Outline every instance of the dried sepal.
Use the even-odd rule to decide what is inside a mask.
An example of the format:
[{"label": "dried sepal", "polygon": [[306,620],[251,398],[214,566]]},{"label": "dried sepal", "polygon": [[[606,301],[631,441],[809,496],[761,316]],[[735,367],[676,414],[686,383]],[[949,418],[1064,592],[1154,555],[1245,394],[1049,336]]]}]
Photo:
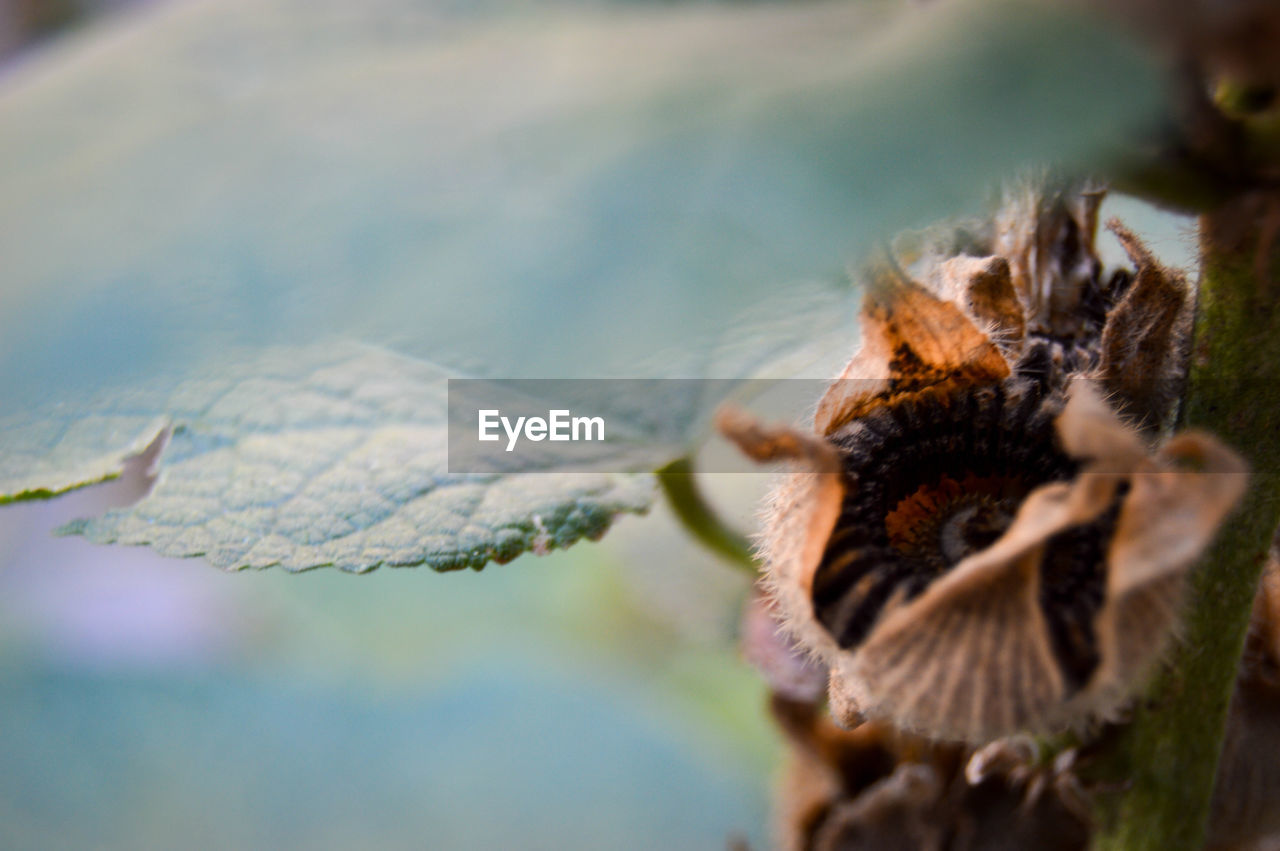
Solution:
[{"label": "dried sepal", "polygon": [[[1174,629],[1183,574],[1243,489],[1243,466],[1235,455],[1207,436],[1187,434],[1150,458],[1136,432],[1121,422],[1088,382],[1078,382],[1055,422],[1060,442],[1080,463],[1080,473],[1071,481],[1052,481],[1026,494],[1008,528],[993,544],[960,561],[916,595],[894,592],[882,598],[864,641],[845,644],[832,625],[843,621],[839,613],[825,623],[803,615],[815,606],[813,582],[831,545],[834,489],[818,499],[812,475],[795,474],[778,494],[766,538],[766,560],[777,569],[769,574],[781,607],[805,645],[819,653],[831,667],[830,702],[838,720],[851,725],[867,715],[934,736],[979,741],[1018,729],[1048,729],[1112,710],[1159,655]],[[1046,556],[1055,538],[1096,521],[1106,511],[1115,517],[1107,529],[1114,537],[1096,543],[1098,557],[1107,559],[1090,578],[1050,575],[1046,594],[1046,571],[1064,571]],[[851,587],[841,603],[854,612],[877,587],[864,576],[865,588]],[[808,494],[823,505],[820,526],[792,500]],[[1060,598],[1073,590],[1098,597],[1082,609]],[[1198,458],[1198,470],[1182,471],[1174,463],[1189,451]],[[799,544],[805,555],[798,561],[779,548]],[[813,538],[826,535],[827,550],[820,554]]]},{"label": "dried sepal", "polygon": [[790,613],[805,607],[813,573],[836,523],[845,491],[842,463],[838,451],[825,440],[787,427],[765,427],[743,411],[728,406],[717,413],[716,424],[720,432],[735,443],[748,456],[758,461],[790,461],[794,469],[772,491],[765,507],[766,527],[761,536],[762,556],[766,563],[777,566],[763,578],[764,587],[778,603],[777,610],[784,628],[795,635],[799,646],[811,652],[821,633],[806,628],[806,622],[793,619]]},{"label": "dried sepal", "polygon": [[912,396],[940,386],[1002,380],[1009,375],[1009,365],[991,339],[979,331],[957,305],[936,297],[912,281],[898,279],[894,270],[884,269],[874,272],[862,309],[862,346],[821,399],[815,417],[815,431],[827,436],[844,424],[887,402]]},{"label": "dried sepal", "polygon": [[716,428],[726,437],[731,440],[749,457],[759,462],[790,461],[806,473],[829,474],[840,475],[842,464],[838,451],[821,439],[786,426],[769,427],[758,422],[750,414],[731,406],[724,406],[716,414]]},{"label": "dried sepal", "polygon": [[1086,341],[1100,330],[1109,284],[1100,277],[1100,263],[1094,247],[1098,212],[1104,193],[1089,187],[1067,186],[1054,188],[1035,181],[1011,188],[993,222],[994,233],[987,247],[991,254],[1005,258],[1010,265],[1012,283],[1026,311],[1029,333],[1062,342]]},{"label": "dried sepal", "polygon": [[1010,346],[1019,345],[1026,338],[1027,326],[1025,311],[1014,286],[1010,264],[1005,258],[993,255],[984,257],[964,256],[952,257],[942,262],[938,269],[938,286],[942,297],[965,306],[969,314],[990,340],[1006,352]]},{"label": "dried sepal", "polygon": [[1170,423],[1183,388],[1192,317],[1192,301],[1189,288],[1182,275],[1161,265],[1133,233],[1114,219],[1107,223],[1136,267],[1136,276],[1118,303],[1110,310],[1100,344],[1101,357],[1097,374],[1122,415],[1150,432],[1156,432]]},{"label": "dried sepal", "polygon": [[1125,474],[1137,468],[1147,453],[1146,446],[1138,433],[1121,422],[1096,385],[1087,381],[1076,381],[1056,425],[1058,437],[1063,449],[1072,456],[1089,460],[1091,472],[1110,472]]},{"label": "dried sepal", "polygon": [[[1103,406],[1089,383],[1078,383],[1056,424],[1064,445],[1090,451],[1080,473],[1071,481],[1046,483],[1025,496],[1008,528],[991,545],[959,561],[912,599],[889,597],[863,643],[842,647],[832,659],[833,691],[842,706],[856,706],[859,716],[886,718],[907,729],[954,739],[981,741],[1019,729],[1048,730],[1112,710],[1162,652],[1175,627],[1184,574],[1243,490],[1244,468],[1238,457],[1206,435],[1184,435],[1154,456],[1135,455],[1138,444],[1131,430]],[[1104,513],[1118,518],[1091,530],[1102,565],[1073,565],[1053,555],[1064,534],[1095,524]],[[1103,574],[1107,578],[1101,606],[1063,598],[1067,593],[1099,594]],[[1186,472],[1173,463],[1187,452],[1195,453],[1199,469]]]},{"label": "dried sepal", "polygon": [[832,690],[840,693],[846,706],[857,706],[860,716],[892,719],[894,725],[949,739],[980,740],[1000,732],[1021,728],[1051,714],[1061,701],[1066,687],[1046,639],[1049,629],[1036,605],[1035,552],[1015,563],[1015,571],[951,585],[890,613],[858,651],[835,661]]}]

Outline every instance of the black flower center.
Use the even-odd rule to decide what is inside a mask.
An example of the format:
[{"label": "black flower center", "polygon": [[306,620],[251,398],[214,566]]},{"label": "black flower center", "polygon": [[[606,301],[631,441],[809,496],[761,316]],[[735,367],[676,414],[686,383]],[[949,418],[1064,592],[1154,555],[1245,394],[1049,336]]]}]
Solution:
[{"label": "black flower center", "polygon": [[[830,439],[845,452],[846,494],[840,515],[814,579],[812,596],[816,617],[844,649],[854,648],[865,639],[886,607],[908,601],[964,559],[990,546],[1007,530],[1027,494],[1044,483],[1072,479],[1079,467],[1058,445],[1054,422],[1061,409],[1061,396],[1043,393],[1040,383],[1017,377],[999,385],[925,392],[897,398],[838,430]],[[1083,685],[1098,664],[1092,623],[1102,600],[1105,552],[1114,524],[1114,511],[1100,520],[1062,533],[1047,541],[1041,568],[1041,605],[1049,622],[1055,651],[1073,686]]]}]

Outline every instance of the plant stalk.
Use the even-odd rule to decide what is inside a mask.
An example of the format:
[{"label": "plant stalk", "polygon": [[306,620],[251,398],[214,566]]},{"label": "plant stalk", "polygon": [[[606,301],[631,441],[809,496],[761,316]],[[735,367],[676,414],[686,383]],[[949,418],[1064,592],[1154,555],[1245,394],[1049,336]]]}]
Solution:
[{"label": "plant stalk", "polygon": [[657,478],[667,500],[677,518],[688,532],[705,546],[739,568],[754,576],[759,571],[749,543],[744,535],[724,522],[707,502],[698,486],[692,464],[688,457],[680,457],[657,470]]},{"label": "plant stalk", "polygon": [[1197,851],[1204,846],[1218,757],[1255,591],[1280,514],[1280,443],[1280,385],[1273,377],[1280,360],[1280,267],[1267,234],[1271,201],[1248,195],[1203,216],[1200,223],[1202,263],[1193,346],[1183,415],[1187,426],[1211,431],[1249,459],[1253,474],[1246,494],[1191,577],[1183,639],[1134,711],[1132,721],[1107,742],[1089,779],[1115,791],[1099,799],[1100,830],[1094,847],[1110,851]]}]

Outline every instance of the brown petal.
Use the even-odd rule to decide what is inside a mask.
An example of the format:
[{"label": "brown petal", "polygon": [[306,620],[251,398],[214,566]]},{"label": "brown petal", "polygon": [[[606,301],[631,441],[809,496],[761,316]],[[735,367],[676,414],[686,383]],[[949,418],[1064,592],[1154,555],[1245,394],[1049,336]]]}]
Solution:
[{"label": "brown petal", "polygon": [[1021,343],[1026,334],[1026,322],[1023,309],[1013,285],[1009,263],[1005,258],[996,256],[983,257],[957,256],[942,263],[940,273],[943,295],[958,303],[966,305],[970,313],[991,339],[999,345]]},{"label": "brown petal", "polygon": [[1121,509],[1108,556],[1107,596],[1097,626],[1104,664],[1095,691],[1132,686],[1160,656],[1179,615],[1184,577],[1243,493],[1247,482],[1247,466],[1237,454],[1207,434],[1188,432],[1171,439],[1154,458],[1144,461],[1132,478],[1130,490]]},{"label": "brown petal", "polygon": [[1143,462],[1131,479],[1131,488],[1123,506],[1109,554],[1108,593],[1117,598],[1142,585],[1172,573],[1183,573],[1207,546],[1223,520],[1243,494],[1247,483],[1247,466],[1242,458],[1215,438],[1203,432],[1185,432],[1169,440],[1153,458]]},{"label": "brown petal", "polygon": [[973,571],[953,582],[941,579],[916,600],[890,613],[855,655],[850,667],[858,680],[868,684],[862,700],[869,710],[906,728],[949,739],[980,741],[1035,724],[1047,716],[1064,698],[1065,684],[1049,643],[1048,627],[1038,604],[1038,567],[1043,552],[1036,547],[1015,560],[990,565],[986,576]]},{"label": "brown petal", "polygon": [[860,350],[821,399],[815,417],[815,430],[825,436],[896,395],[915,392],[949,380],[965,380],[980,383],[998,381],[1010,374],[1009,366],[994,343],[953,303],[939,299],[914,282],[899,278],[889,271],[882,271],[868,289],[862,309],[863,336]]},{"label": "brown petal", "polygon": [[1056,423],[1059,438],[1065,450],[1073,457],[1087,461],[1094,471],[1113,474],[1127,474],[1136,468],[1147,455],[1146,448],[1137,433],[1124,425],[1114,411],[1103,399],[1095,382],[1078,378],[1070,384],[1068,401]]},{"label": "brown petal", "polygon": [[[791,460],[797,467],[774,488],[764,511],[761,558],[768,567],[767,590],[778,600],[782,612],[794,613],[811,609],[808,600],[812,579],[839,515],[846,487],[839,452],[825,439],[784,426],[768,427],[741,410],[726,406],[716,414],[717,429],[756,461]],[[788,621],[783,626],[798,637],[803,646],[828,655],[838,650],[825,631],[810,618],[806,621]]]}]

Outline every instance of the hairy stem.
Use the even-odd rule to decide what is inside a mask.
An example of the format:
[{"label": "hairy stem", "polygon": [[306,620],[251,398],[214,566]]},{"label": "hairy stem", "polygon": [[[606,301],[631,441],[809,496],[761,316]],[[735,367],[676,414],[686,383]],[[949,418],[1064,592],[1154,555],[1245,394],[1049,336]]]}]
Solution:
[{"label": "hairy stem", "polygon": [[1223,729],[1256,587],[1280,513],[1280,445],[1280,385],[1271,374],[1280,361],[1280,279],[1267,234],[1271,203],[1262,197],[1244,197],[1201,218],[1202,268],[1193,352],[1184,413],[1187,426],[1211,430],[1249,458],[1253,472],[1249,491],[1191,578],[1184,639],[1134,712],[1133,720],[1104,749],[1095,779],[1121,791],[1100,800],[1101,832],[1095,847],[1128,851],[1190,851],[1203,847]]},{"label": "hairy stem", "polygon": [[657,470],[658,480],[669,505],[681,523],[698,541],[736,566],[754,575],[759,570],[749,543],[744,535],[721,520],[704,498],[698,486],[690,458],[681,457]]}]

